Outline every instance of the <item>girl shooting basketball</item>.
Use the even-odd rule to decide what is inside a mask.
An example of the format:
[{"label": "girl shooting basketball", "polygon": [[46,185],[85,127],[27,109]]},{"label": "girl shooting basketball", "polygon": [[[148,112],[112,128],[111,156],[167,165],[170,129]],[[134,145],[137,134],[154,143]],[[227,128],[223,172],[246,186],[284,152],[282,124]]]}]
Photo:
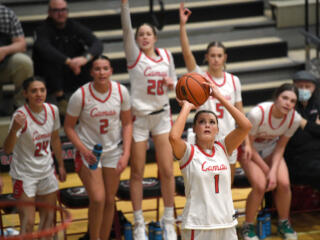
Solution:
[{"label": "girl shooting basketball", "polygon": [[[53,161],[51,150],[52,147],[55,157],[58,161],[58,171],[60,181],[66,181],[66,175],[62,155],[61,144],[59,136],[60,121],[58,108],[54,105],[49,104],[45,102],[47,94],[45,83],[41,80],[33,78],[29,78],[23,82],[23,94],[26,100],[26,104],[16,110],[13,115],[9,130],[9,133],[4,142],[4,151],[8,154],[13,153],[13,157],[10,166],[10,174],[13,180],[14,196],[17,200],[32,201],[39,201],[54,206],[56,203],[56,193],[58,189],[58,182],[54,172]],[[18,207],[20,223],[20,234],[32,233],[34,225],[36,208],[30,206],[26,207],[20,206]],[[39,230],[47,229],[53,226],[54,212],[43,208],[39,208],[40,219]]]},{"label": "girl shooting basketball", "polygon": [[173,161],[172,150],[168,138],[171,125],[169,99],[167,94],[168,90],[173,89],[174,83],[176,79],[175,69],[172,56],[170,52],[164,49],[159,49],[155,47],[157,36],[155,27],[149,24],[145,23],[138,27],[134,36],[131,24],[128,0],[121,0],[121,18],[122,22],[124,46],[130,80],[131,89],[132,109],[134,116],[133,136],[131,162],[130,187],[131,198],[134,211],[134,217],[135,223],[133,236],[135,240],[142,240],[146,239],[144,218],[142,212],[142,183],[146,158],[147,142],[150,132],[154,142],[161,183],[161,189],[165,208],[161,223],[163,230],[163,236],[165,240],[176,240],[176,235],[174,225],[174,217],[173,210],[175,186],[173,171]]},{"label": "girl shooting basketball", "polygon": [[[243,107],[241,93],[241,86],[239,78],[225,71],[224,70],[227,58],[226,50],[224,46],[221,42],[212,42],[208,44],[205,60],[208,65],[208,70],[204,73],[197,64],[193,54],[190,48],[186,28],[186,24],[191,14],[190,10],[184,7],[183,1],[180,5],[180,38],[182,51],[184,59],[188,72],[197,72],[205,76],[217,85],[223,96],[228,99],[236,108],[243,112]],[[219,128],[219,133],[217,137],[222,137],[226,135],[235,128],[235,121],[231,115],[221,104],[217,99],[209,97],[209,99],[197,110],[210,110],[215,112],[220,121]],[[231,184],[234,178],[235,164],[237,159],[237,150],[235,150],[229,159],[231,167]],[[247,138],[246,139],[244,149],[246,155],[249,142]]]},{"label": "girl shooting basketball", "polygon": [[236,228],[237,221],[234,216],[234,211],[231,190],[230,168],[228,158],[232,153],[242,142],[247,135],[251,127],[250,121],[236,108],[222,96],[217,87],[211,81],[211,96],[217,98],[222,105],[231,115],[237,123],[237,127],[233,130],[224,138],[219,141],[215,141],[219,131],[218,124],[218,118],[212,111],[206,110],[202,110],[198,111],[194,118],[193,129],[195,133],[195,145],[187,142],[181,138],[189,112],[196,107],[187,101],[181,101],[182,107],[178,117],[173,126],[169,136],[174,155],[179,161],[180,168],[184,179],[186,197],[187,201],[182,216],[182,240],[190,239],[201,240],[205,239],[218,240],[233,240],[237,239]]}]

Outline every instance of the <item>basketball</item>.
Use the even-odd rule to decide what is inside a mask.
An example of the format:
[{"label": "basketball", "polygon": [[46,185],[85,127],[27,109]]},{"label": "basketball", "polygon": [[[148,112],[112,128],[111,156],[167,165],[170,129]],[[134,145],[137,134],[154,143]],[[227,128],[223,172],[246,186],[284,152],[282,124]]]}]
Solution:
[{"label": "basketball", "polygon": [[176,95],[178,99],[182,100],[186,100],[195,105],[195,106],[199,106],[206,102],[210,94],[210,87],[206,85],[202,84],[207,81],[206,80],[203,76],[197,73],[193,72],[194,73],[190,73],[184,74],[181,78],[180,77],[176,86]]}]

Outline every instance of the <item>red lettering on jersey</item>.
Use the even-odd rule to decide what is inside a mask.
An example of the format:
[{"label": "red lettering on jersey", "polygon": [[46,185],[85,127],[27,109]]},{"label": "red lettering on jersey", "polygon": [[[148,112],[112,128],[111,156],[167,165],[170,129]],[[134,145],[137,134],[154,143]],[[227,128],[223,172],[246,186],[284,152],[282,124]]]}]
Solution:
[{"label": "red lettering on jersey", "polygon": [[42,139],[49,138],[51,138],[51,133],[41,134],[40,135],[38,131],[34,131],[33,134],[33,141],[38,141]]},{"label": "red lettering on jersey", "polygon": [[144,76],[151,77],[155,76],[162,77],[162,78],[167,77],[167,72],[152,71],[152,69],[150,66],[148,67],[144,70]]},{"label": "red lettering on jersey", "polygon": [[97,107],[93,108],[90,112],[90,116],[94,118],[95,117],[110,116],[116,115],[116,111],[115,110],[105,111],[99,111]]},{"label": "red lettering on jersey", "polygon": [[226,166],[223,164],[219,165],[221,166],[217,165],[209,165],[208,167],[207,162],[206,160],[204,163],[203,161],[202,167],[202,171],[206,172],[207,171],[218,171],[227,170],[227,166]]}]

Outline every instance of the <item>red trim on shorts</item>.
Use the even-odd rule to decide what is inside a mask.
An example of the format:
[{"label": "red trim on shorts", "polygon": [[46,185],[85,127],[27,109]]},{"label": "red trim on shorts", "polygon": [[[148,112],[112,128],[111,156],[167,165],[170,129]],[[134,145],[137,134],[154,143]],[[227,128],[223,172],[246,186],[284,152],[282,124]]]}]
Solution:
[{"label": "red trim on shorts", "polygon": [[45,112],[45,118],[42,124],[41,122],[40,122],[35,118],[30,110],[26,104],[24,106],[30,116],[33,121],[39,125],[44,125],[46,123],[47,119],[47,110],[44,104],[43,103],[43,108]]},{"label": "red trim on shorts", "polygon": [[83,164],[81,156],[79,151],[76,151],[75,157],[74,160],[75,171],[78,172],[79,172]]},{"label": "red trim on shorts", "polygon": [[290,122],[289,127],[290,129],[293,123],[295,114],[295,110],[293,110],[293,112]]},{"label": "red trim on shorts", "polygon": [[55,121],[55,113],[53,108],[51,104],[48,103],[49,106],[52,112],[53,118]]},{"label": "red trim on shorts", "polygon": [[123,102],[123,97],[121,89],[121,87],[120,83],[117,83],[118,87],[119,95],[120,95],[121,105]]},{"label": "red trim on shorts", "polygon": [[82,110],[84,108],[85,104],[85,92],[84,87],[81,87],[82,97]]},{"label": "red trim on shorts", "polygon": [[19,199],[24,191],[23,188],[23,181],[21,180],[15,180],[13,188],[13,196],[15,199]]},{"label": "red trim on shorts", "polygon": [[180,170],[181,170],[187,166],[191,161],[193,157],[194,153],[194,147],[191,143],[191,152],[188,160],[184,165],[180,166]]},{"label": "red trim on shorts", "polygon": [[262,113],[262,117],[260,122],[259,125],[260,127],[263,123],[264,119],[264,110],[262,106],[258,105],[258,106],[260,109]]},{"label": "red trim on shorts", "polygon": [[20,110],[16,111],[19,113],[20,113],[25,116],[25,124],[21,132],[22,133],[24,133],[27,129],[27,119],[25,113]]},{"label": "red trim on shorts", "polygon": [[92,89],[92,83],[89,84],[89,91],[93,98],[98,101],[102,103],[104,103],[110,98],[112,90],[112,85],[110,81],[108,83],[109,91],[107,96],[104,100],[100,99],[94,95],[94,93]]},{"label": "red trim on shorts", "polygon": [[141,57],[142,53],[141,49],[139,53],[139,54],[135,62],[134,63],[134,64],[126,66],[128,67],[126,68],[131,69],[135,67],[139,61]]},{"label": "red trim on shorts", "polygon": [[232,81],[234,89],[235,93],[236,91],[236,87],[235,83],[234,76],[235,75],[231,74]]},{"label": "red trim on shorts", "polygon": [[195,230],[191,230],[191,240],[195,240],[194,239]]}]

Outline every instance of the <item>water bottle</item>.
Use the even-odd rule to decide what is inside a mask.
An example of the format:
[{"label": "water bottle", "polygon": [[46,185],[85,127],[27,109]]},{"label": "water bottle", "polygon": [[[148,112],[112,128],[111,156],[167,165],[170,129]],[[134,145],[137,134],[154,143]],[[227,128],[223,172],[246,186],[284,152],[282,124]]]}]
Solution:
[{"label": "water bottle", "polygon": [[261,239],[265,239],[266,237],[265,220],[265,216],[262,211],[260,211],[257,217],[257,234],[260,240]]},{"label": "water bottle", "polygon": [[127,240],[132,240],[132,224],[128,221],[124,223],[124,239]]},{"label": "water bottle", "polygon": [[266,236],[270,236],[271,234],[271,216],[270,212],[266,211],[265,212],[265,224]]},{"label": "water bottle", "polygon": [[89,165],[89,167],[91,170],[95,170],[97,167],[100,159],[101,153],[102,155],[102,150],[103,148],[101,144],[96,144],[93,149],[92,152],[96,157],[96,161],[97,160],[95,164]]},{"label": "water bottle", "polygon": [[162,240],[162,230],[159,222],[156,222],[154,225],[154,236],[153,240]]},{"label": "water bottle", "polygon": [[148,239],[150,240],[154,240],[154,232],[155,224],[153,221],[149,223],[148,228]]}]

